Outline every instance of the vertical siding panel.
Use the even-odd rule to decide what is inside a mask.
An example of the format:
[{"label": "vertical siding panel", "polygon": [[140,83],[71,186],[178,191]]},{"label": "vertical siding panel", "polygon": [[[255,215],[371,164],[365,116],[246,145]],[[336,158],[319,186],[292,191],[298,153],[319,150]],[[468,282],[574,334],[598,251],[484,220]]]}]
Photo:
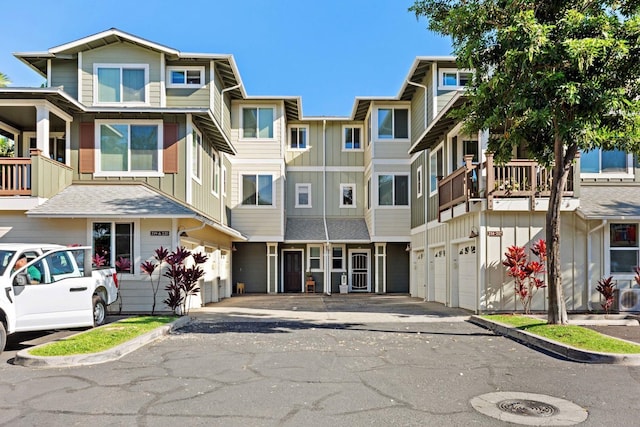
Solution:
[{"label": "vertical siding panel", "polygon": [[163,145],[164,149],[163,156],[163,168],[165,173],[178,173],[178,123],[164,123],[164,138]]},{"label": "vertical siding panel", "polygon": [[80,123],[79,164],[79,173],[93,173],[95,170],[95,126],[93,122],[88,123]]}]

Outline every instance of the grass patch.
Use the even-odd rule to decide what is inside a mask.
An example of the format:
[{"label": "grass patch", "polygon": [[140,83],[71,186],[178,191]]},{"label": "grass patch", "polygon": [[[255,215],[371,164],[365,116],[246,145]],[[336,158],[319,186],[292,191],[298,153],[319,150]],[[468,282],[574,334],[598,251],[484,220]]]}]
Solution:
[{"label": "grass patch", "polygon": [[37,356],[61,356],[96,353],[109,349],[146,333],[154,329],[169,323],[177,319],[175,316],[143,316],[129,318],[95,328],[71,337],[47,344],[29,351],[30,354]]},{"label": "grass patch", "polygon": [[548,325],[546,321],[525,316],[509,315],[483,315],[486,319],[506,324],[539,336],[566,344],[576,348],[591,351],[622,354],[636,354],[640,353],[640,345],[627,342],[611,337],[604,335],[590,329],[574,325]]}]

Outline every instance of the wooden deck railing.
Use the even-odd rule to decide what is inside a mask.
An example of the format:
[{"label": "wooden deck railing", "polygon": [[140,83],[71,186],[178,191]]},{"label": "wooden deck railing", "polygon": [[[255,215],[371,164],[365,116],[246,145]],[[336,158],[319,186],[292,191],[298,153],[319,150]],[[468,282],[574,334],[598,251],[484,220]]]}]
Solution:
[{"label": "wooden deck railing", "polygon": [[[497,198],[530,198],[533,202],[534,198],[549,197],[552,180],[552,170],[543,167],[534,161],[528,160],[515,159],[505,164],[499,165],[494,164],[492,153],[486,153],[487,162],[480,164],[472,164],[469,156],[465,156],[465,165],[438,182],[439,200],[439,213],[461,204],[467,204],[467,210],[471,198],[487,197],[488,209],[493,209],[493,200]],[[574,186],[573,171],[569,175],[569,179],[563,193],[564,198],[573,196]],[[486,179],[486,186],[479,185],[480,179]]]},{"label": "wooden deck railing", "polygon": [[31,167],[32,163],[30,158],[10,158],[0,158],[0,196],[15,195],[31,195]]}]

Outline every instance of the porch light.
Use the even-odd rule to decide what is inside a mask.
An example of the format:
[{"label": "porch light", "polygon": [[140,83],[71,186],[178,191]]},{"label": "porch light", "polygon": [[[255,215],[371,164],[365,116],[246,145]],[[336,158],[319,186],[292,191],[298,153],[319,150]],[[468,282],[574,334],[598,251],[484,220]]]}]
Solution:
[{"label": "porch light", "polygon": [[411,245],[409,244],[408,243],[405,249],[406,252],[410,252],[411,250]]},{"label": "porch light", "polygon": [[472,226],[471,229],[470,233],[469,238],[474,238],[478,237],[479,233],[477,228],[474,226]]}]

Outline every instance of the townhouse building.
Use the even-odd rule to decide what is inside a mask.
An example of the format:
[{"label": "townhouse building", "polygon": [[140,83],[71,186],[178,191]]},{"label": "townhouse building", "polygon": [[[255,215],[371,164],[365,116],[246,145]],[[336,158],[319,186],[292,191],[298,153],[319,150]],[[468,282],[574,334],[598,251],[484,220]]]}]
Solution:
[{"label": "townhouse building", "polygon": [[[43,88],[0,88],[0,133],[15,142],[15,157],[0,158],[0,242],[52,242],[66,244],[89,244],[112,265],[122,257],[131,261],[131,266],[120,273],[123,312],[149,311],[152,287],[140,267],[159,248],[185,247],[209,255],[199,295],[189,302],[194,307],[234,295],[240,282],[247,293],[339,292],[402,293],[477,312],[519,310],[511,282],[502,265],[503,254],[510,244],[527,245],[544,236],[544,218],[548,203],[548,171],[526,158],[525,150],[516,150],[512,162],[497,166],[487,149],[488,131],[466,136],[450,113],[464,101],[464,87],[472,72],[456,68],[454,57],[417,57],[395,96],[356,98],[350,117],[306,117],[299,97],[255,97],[247,94],[232,55],[185,53],[113,28],[42,52],[19,53],[15,55],[47,80]],[[586,152],[576,164],[562,206],[564,283],[569,311],[598,309],[594,279],[611,273],[633,297],[633,269],[638,263],[636,190],[640,188],[633,157],[623,152]],[[532,304],[535,310],[545,309],[546,295],[541,291]],[[162,291],[156,303],[162,307]]]}]

